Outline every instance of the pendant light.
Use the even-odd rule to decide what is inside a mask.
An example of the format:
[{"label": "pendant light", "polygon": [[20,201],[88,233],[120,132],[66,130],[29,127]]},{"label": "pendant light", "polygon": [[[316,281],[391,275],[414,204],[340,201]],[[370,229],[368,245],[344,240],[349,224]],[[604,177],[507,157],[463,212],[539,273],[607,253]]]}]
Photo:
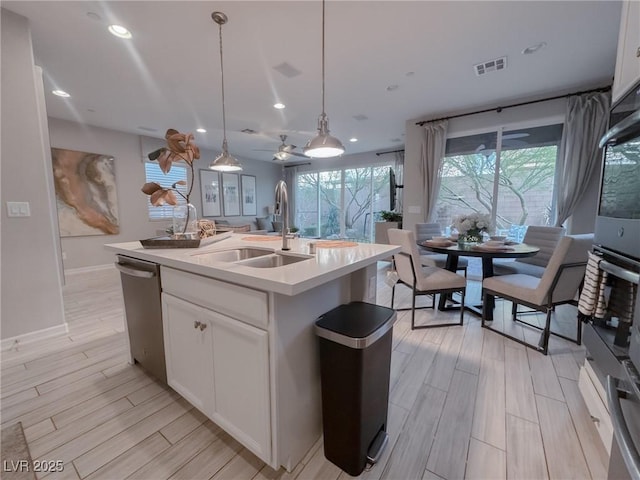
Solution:
[{"label": "pendant light", "polygon": [[222,107],[223,129],[223,134],[222,153],[211,162],[209,168],[213,170],[225,172],[240,171],[242,167],[239,161],[231,155],[229,154],[226,136],[226,123],[225,106],[224,83],[223,53],[222,38],[222,25],[227,24],[228,18],[223,12],[213,12],[211,16],[214,22],[218,24],[219,28],[220,62],[221,67],[222,89]]},{"label": "pendant light", "polygon": [[325,0],[322,3],[322,112],[318,120],[318,134],[307,143],[303,150],[304,154],[313,158],[329,158],[341,155],[345,150],[339,139],[330,135],[328,125],[328,118],[325,111]]}]

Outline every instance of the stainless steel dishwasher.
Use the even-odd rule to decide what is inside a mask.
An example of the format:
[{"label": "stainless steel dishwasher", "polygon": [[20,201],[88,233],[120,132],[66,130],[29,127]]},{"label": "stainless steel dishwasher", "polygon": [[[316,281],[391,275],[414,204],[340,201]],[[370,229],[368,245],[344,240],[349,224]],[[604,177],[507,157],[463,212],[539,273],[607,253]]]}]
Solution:
[{"label": "stainless steel dishwasher", "polygon": [[167,383],[163,336],[161,297],[160,269],[158,264],[128,257],[121,255],[117,255],[116,268],[120,271],[129,340],[132,358],[138,363],[149,373],[166,384]]}]

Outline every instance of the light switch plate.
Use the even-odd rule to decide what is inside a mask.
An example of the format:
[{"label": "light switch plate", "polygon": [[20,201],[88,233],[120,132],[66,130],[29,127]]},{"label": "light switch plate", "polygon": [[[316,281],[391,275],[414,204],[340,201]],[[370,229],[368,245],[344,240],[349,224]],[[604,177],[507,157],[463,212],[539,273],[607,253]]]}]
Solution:
[{"label": "light switch plate", "polygon": [[9,217],[30,217],[30,206],[29,202],[6,202],[7,206],[7,213]]}]

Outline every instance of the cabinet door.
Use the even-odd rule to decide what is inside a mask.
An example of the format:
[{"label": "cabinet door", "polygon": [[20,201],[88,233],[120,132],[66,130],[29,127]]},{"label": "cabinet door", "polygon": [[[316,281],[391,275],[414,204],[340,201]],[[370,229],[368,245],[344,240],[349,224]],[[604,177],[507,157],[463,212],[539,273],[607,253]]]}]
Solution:
[{"label": "cabinet door", "polygon": [[622,7],[620,29],[614,81],[612,92],[612,101],[614,102],[627,92],[631,86],[640,79],[640,4],[637,0],[627,1],[623,2]]},{"label": "cabinet door", "polygon": [[263,460],[270,461],[271,451],[268,339],[268,332],[256,328],[218,313],[210,312],[213,329],[213,363],[215,384],[214,421],[231,434]]},{"label": "cabinet door", "polygon": [[202,412],[209,416],[213,413],[214,390],[213,375],[212,330],[206,310],[167,294],[162,293],[163,315],[163,327],[168,384]]}]

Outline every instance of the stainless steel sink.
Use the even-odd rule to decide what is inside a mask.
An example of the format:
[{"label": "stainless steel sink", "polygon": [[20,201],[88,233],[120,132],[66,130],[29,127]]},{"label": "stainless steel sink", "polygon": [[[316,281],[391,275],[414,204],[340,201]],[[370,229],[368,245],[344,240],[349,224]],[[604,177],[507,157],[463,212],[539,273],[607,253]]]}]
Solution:
[{"label": "stainless steel sink", "polygon": [[273,254],[235,262],[239,265],[257,268],[272,268],[284,266],[310,260],[314,256],[297,256],[285,254]]},{"label": "stainless steel sink", "polygon": [[196,253],[193,255],[205,255],[212,260],[222,262],[236,262],[248,259],[257,258],[273,254],[273,250],[250,247],[241,247],[239,248],[220,251]]}]

